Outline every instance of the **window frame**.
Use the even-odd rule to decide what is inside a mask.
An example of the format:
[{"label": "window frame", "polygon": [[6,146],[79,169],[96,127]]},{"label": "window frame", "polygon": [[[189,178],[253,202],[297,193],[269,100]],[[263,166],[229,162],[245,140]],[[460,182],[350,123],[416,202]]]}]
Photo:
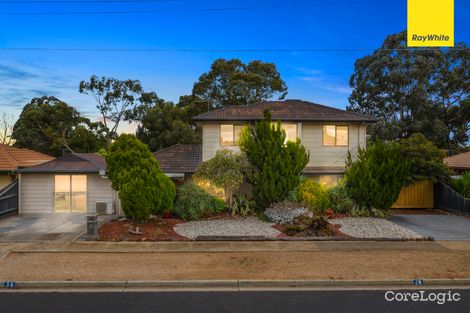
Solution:
[{"label": "window frame", "polygon": [[[54,190],[53,194],[54,202],[54,213],[88,213],[88,175],[84,174],[54,174]],[[68,210],[57,210],[57,194],[59,193],[68,194]],[[83,211],[77,210],[74,206],[74,194],[76,195],[78,193],[84,193],[85,197],[84,198],[84,202],[85,206]],[[57,191],[57,176],[66,176],[69,182],[68,185],[68,191]],[[85,184],[85,191],[78,191],[74,190],[73,177],[82,176],[86,179],[84,180]]]},{"label": "window frame", "polygon": [[[242,128],[246,125],[244,124],[237,123],[235,124],[219,124],[219,142],[220,146],[227,147],[234,147],[239,146],[239,142],[238,144],[235,140],[235,133],[236,135],[235,129],[236,127],[240,127]],[[231,144],[224,144],[222,140],[222,126],[231,126],[232,128],[232,139]]]},{"label": "window frame", "polygon": [[[349,125],[337,124],[323,124],[322,127],[322,146],[325,147],[349,147]],[[325,144],[324,135],[325,131],[324,130],[326,126],[334,126],[335,128],[335,137],[334,135],[335,140],[335,144],[333,145],[329,145]],[[337,128],[340,127],[346,127],[347,129],[347,144],[345,145],[341,145],[337,144],[337,137],[338,139],[337,132]]]}]

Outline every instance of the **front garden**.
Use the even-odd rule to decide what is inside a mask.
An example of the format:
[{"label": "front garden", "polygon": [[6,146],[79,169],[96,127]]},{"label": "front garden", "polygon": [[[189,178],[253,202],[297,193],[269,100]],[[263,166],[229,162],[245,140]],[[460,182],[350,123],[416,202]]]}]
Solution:
[{"label": "front garden", "polygon": [[[173,182],[162,173],[157,162],[147,147],[132,135],[121,135],[111,146],[107,154],[108,175],[119,194],[125,217],[102,225],[99,230],[99,240],[118,241],[201,240],[227,238],[269,239],[304,238],[319,238],[424,239],[419,234],[388,221],[389,210],[398,198],[401,188],[421,179],[448,180],[450,172],[442,162],[442,153],[420,134],[398,142],[371,141],[367,149],[358,149],[357,158],[348,157],[345,177],[333,186],[324,186],[300,174],[309,161],[309,154],[299,141],[286,141],[286,135],[278,123],[272,123],[269,111],[265,113],[265,118],[254,127],[243,129],[240,141],[241,154],[227,150],[218,151],[215,157],[201,164],[191,180],[176,188]],[[223,198],[213,196],[215,189],[222,190]],[[253,187],[251,192],[242,192],[247,183]]]}]

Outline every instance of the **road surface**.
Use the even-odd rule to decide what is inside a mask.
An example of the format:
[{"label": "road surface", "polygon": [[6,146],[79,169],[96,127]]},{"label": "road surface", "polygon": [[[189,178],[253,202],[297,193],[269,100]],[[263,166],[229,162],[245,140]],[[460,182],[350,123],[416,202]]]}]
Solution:
[{"label": "road surface", "polygon": [[[184,312],[219,313],[228,312],[232,313],[251,312],[255,313],[268,312],[272,313],[283,312],[301,313],[326,312],[412,312],[416,313],[423,312],[427,313],[438,312],[470,312],[470,289],[466,290],[452,289],[453,295],[458,292],[460,300],[439,304],[435,302],[390,302],[385,300],[385,291],[379,290],[306,291],[276,291],[230,292],[124,292],[0,292],[0,312],[8,313],[75,312],[97,312],[128,313],[132,312],[147,313]],[[432,298],[431,293],[446,293],[450,290],[424,290],[425,295]],[[401,292],[416,292],[416,290],[395,291],[394,295]]]}]

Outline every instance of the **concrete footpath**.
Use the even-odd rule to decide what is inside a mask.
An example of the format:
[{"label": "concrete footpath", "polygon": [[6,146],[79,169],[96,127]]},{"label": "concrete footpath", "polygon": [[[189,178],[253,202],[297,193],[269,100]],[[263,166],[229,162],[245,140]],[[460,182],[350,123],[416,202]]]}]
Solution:
[{"label": "concrete footpath", "polygon": [[54,282],[65,287],[109,286],[113,284],[117,287],[132,286],[187,286],[197,284],[238,286],[245,284],[272,286],[282,284],[298,286],[360,284],[409,284],[415,279],[451,285],[470,286],[470,241],[326,241],[272,242],[268,241],[252,242],[235,241],[197,242],[112,243],[107,242],[35,243],[18,243],[0,244],[0,281],[22,282],[25,287],[44,282]]}]

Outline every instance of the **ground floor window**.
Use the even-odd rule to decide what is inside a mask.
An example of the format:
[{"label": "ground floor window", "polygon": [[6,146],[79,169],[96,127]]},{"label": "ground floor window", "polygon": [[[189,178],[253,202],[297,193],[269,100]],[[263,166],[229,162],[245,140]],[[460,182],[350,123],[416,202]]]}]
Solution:
[{"label": "ground floor window", "polygon": [[54,195],[55,199],[55,212],[76,212],[85,213],[87,210],[86,200],[87,196],[87,175],[55,175],[55,191]]}]

